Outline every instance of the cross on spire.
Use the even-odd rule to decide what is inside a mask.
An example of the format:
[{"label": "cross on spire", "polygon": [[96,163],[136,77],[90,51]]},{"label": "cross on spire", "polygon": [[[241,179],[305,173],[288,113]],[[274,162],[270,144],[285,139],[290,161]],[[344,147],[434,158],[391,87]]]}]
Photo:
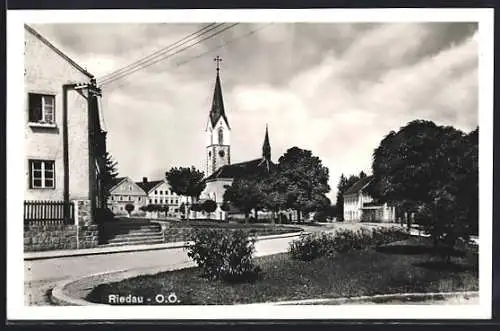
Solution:
[{"label": "cross on spire", "polygon": [[216,69],[218,73],[220,69],[220,62],[224,61],[221,59],[223,58],[221,58],[218,56],[217,55],[214,59],[214,60],[216,63]]}]

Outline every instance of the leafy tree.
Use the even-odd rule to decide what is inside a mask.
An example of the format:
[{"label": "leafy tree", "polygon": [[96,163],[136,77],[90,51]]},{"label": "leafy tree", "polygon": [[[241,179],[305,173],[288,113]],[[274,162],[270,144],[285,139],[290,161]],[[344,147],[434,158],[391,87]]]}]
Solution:
[{"label": "leafy tree", "polygon": [[206,212],[210,214],[214,212],[217,208],[217,204],[214,200],[208,199],[209,200],[205,200],[202,205],[202,209]]},{"label": "leafy tree", "polygon": [[133,204],[129,203],[127,205],[126,203],[125,209],[128,213],[130,217],[131,212],[135,209],[135,206]]},{"label": "leafy tree", "polygon": [[[176,167],[172,168],[165,174],[166,178],[172,189],[175,193],[179,195],[186,196],[197,199],[206,186],[205,182],[203,180],[204,176],[203,172],[198,170],[193,166],[191,167]],[[184,211],[189,217],[189,213],[187,211],[187,204],[184,209]]]},{"label": "leafy tree", "polygon": [[232,204],[243,212],[245,216],[246,221],[248,221],[249,215],[252,210],[258,206],[260,202],[259,199],[261,198],[258,192],[257,183],[256,179],[242,178],[238,178],[233,181],[232,185],[227,188],[223,196],[224,200]]},{"label": "leafy tree", "polygon": [[297,210],[299,215],[299,221],[303,212],[309,212],[321,208],[324,200],[325,194],[329,192],[330,188],[328,184],[329,174],[328,168],[324,166],[319,158],[313,155],[311,151],[301,149],[297,147],[291,147],[279,160],[276,187],[280,188],[280,192],[284,197],[286,207]]},{"label": "leafy tree", "polygon": [[417,218],[434,240],[435,245],[442,244],[452,248],[458,238],[467,239],[477,221],[477,208],[478,194],[477,141],[478,129],[467,135],[461,131],[449,126],[437,126],[434,122],[417,120],[409,123],[397,132],[390,132],[381,142],[378,148],[374,151],[372,168],[374,179],[367,188],[376,199],[395,204],[402,212],[417,213]]}]

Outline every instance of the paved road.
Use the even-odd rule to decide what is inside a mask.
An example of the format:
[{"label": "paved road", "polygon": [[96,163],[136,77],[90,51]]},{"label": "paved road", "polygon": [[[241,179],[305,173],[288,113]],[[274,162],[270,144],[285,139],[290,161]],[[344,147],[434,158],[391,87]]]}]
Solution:
[{"label": "paved road", "polygon": [[[184,249],[180,248],[118,253],[111,254],[79,256],[25,261],[25,305],[45,305],[49,304],[47,293],[61,280],[86,276],[97,273],[144,268],[180,265],[190,261]],[[256,242],[256,256],[270,255],[287,251],[289,243],[297,237],[282,238],[265,240]],[[362,226],[371,226],[368,224],[333,223],[320,226],[302,226],[306,232],[317,232],[322,231],[333,232],[337,229],[342,228],[356,229]]]},{"label": "paved road", "polygon": [[[47,293],[54,287],[57,282],[67,279],[86,276],[97,273],[122,270],[127,269],[135,269],[178,265],[190,261],[189,257],[186,255],[186,251],[181,248],[170,249],[97,255],[80,256],[38,260],[25,261],[25,304],[30,305],[45,305],[49,304]],[[256,255],[261,256],[285,252],[292,240],[296,239],[296,237],[272,239],[260,241],[256,243]]]}]

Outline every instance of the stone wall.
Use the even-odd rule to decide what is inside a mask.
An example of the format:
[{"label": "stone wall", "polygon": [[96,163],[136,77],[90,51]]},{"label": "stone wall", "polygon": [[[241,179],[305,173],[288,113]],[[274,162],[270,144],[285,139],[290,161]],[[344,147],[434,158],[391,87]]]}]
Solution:
[{"label": "stone wall", "polygon": [[75,218],[78,225],[78,248],[92,248],[97,246],[99,242],[98,235],[98,226],[93,221],[91,211],[91,207],[90,200],[74,200],[75,208]]},{"label": "stone wall", "polygon": [[99,232],[98,225],[93,222],[90,210],[90,200],[78,200],[74,201],[75,209],[75,223],[78,225],[30,223],[26,225],[24,231],[24,251],[41,251],[54,250],[77,249],[98,247],[99,239]]},{"label": "stone wall", "polygon": [[24,229],[24,251],[42,251],[53,250],[76,249],[77,245],[76,238],[77,231],[76,226],[72,225],[57,224],[51,225],[31,224]]}]

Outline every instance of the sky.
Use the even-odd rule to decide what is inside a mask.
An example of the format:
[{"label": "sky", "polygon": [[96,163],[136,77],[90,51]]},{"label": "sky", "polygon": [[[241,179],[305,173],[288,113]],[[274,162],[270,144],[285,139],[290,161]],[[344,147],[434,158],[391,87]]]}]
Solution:
[{"label": "sky", "polygon": [[[205,143],[205,130],[212,99],[216,70],[213,58],[218,55],[223,59],[220,74],[226,112],[231,128],[231,159],[233,163],[253,159],[261,156],[266,123],[269,128],[273,162],[293,146],[310,150],[329,168],[331,191],[328,196],[335,202],[336,186],[341,174],[371,173],[372,153],[385,135],[416,119],[423,119],[471,132],[478,124],[478,57],[477,24],[473,23],[320,23],[241,23],[209,39],[121,79],[102,85],[104,118],[108,135],[108,150],[117,162],[120,175],[139,180],[143,177],[162,179],[166,171],[175,166],[194,166],[204,171]],[[79,64],[95,75],[98,79],[177,41],[198,30],[207,24],[45,24],[32,26]]]}]

